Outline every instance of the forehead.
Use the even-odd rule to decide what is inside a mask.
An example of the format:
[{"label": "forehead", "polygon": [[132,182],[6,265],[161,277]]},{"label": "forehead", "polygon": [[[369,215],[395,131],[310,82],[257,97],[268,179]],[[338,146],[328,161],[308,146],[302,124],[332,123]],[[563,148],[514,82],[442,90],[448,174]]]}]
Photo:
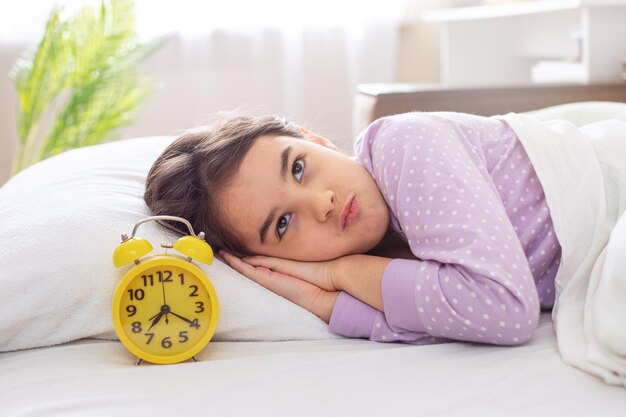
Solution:
[{"label": "forehead", "polygon": [[298,139],[281,136],[262,136],[257,139],[244,157],[239,165],[238,169],[234,174],[231,182],[233,186],[237,185],[267,183],[272,178],[276,181],[280,179],[280,163],[281,154],[287,146],[293,146]]},{"label": "forehead", "polygon": [[246,241],[258,237],[258,229],[281,196],[284,191],[280,175],[281,153],[287,146],[296,144],[297,139],[288,137],[273,137],[265,136],[257,139],[246,155],[226,188],[221,195],[220,204],[224,215],[234,232],[239,235]]},{"label": "forehead", "polygon": [[[287,146],[297,139],[281,136],[262,136],[257,138],[243,159],[237,171],[245,171],[251,165],[267,165],[265,166],[276,165],[279,161],[275,158],[279,158],[280,152]],[[275,155],[273,159],[271,159],[273,155]]]}]

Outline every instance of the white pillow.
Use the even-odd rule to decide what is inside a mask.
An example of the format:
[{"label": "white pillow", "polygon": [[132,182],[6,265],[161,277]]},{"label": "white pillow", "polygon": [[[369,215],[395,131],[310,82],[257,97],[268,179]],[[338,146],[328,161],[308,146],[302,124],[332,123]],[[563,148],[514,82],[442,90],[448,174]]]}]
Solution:
[{"label": "white pillow", "polygon": [[[174,138],[168,137],[147,137],[103,144],[69,151],[34,165],[15,176],[0,189],[0,352],[51,345],[88,337],[115,339],[111,316],[111,298],[118,280],[129,267],[114,268],[111,257],[122,233],[130,234],[136,222],[150,214],[143,198],[145,178],[152,163]],[[220,318],[213,341],[225,341],[330,339],[339,337],[330,332],[326,323],[308,311],[267,290],[215,259],[211,266],[201,266],[215,286],[220,305]],[[161,242],[172,242],[175,238],[162,230],[152,221],[139,227],[138,236],[148,239],[159,253]]]}]

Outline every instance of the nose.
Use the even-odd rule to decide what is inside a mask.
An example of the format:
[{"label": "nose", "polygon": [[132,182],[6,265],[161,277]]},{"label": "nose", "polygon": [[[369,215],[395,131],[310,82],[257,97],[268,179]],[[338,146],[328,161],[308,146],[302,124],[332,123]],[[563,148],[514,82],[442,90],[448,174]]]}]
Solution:
[{"label": "nose", "polygon": [[315,199],[313,202],[313,207],[317,221],[324,222],[331,217],[334,211],[336,202],[336,198],[335,193],[331,190],[324,190],[317,193],[316,192]]}]

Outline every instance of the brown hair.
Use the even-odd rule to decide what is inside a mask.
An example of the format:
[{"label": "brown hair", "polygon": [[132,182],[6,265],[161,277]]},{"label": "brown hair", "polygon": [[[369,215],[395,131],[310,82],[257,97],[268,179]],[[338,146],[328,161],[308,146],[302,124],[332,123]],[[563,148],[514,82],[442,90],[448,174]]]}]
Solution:
[{"label": "brown hair", "polygon": [[[220,194],[226,188],[237,171],[241,162],[258,137],[265,136],[280,136],[305,137],[297,126],[287,123],[285,119],[272,116],[239,116],[224,118],[211,127],[203,127],[187,131],[170,144],[152,165],[147,177],[144,199],[153,215],[170,215],[182,217],[190,222],[196,234],[203,230],[207,241],[215,251],[225,249],[234,254],[241,256],[251,255],[244,243],[226,223],[220,211]],[[188,232],[185,226],[177,222],[158,221],[160,225],[179,234]]]}]

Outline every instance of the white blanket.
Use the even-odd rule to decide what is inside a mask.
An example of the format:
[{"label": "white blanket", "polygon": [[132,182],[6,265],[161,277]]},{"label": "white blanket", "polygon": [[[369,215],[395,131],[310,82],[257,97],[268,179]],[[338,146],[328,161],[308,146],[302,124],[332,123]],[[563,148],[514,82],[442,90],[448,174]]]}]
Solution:
[{"label": "white blanket", "polygon": [[608,384],[626,385],[626,271],[626,260],[626,217],[616,227],[616,223],[626,206],[626,105],[622,105],[623,112],[617,112],[621,120],[605,120],[578,127],[569,121],[545,121],[529,115],[509,114],[501,117],[509,123],[518,135],[530,159],[543,186],[556,234],[562,248],[562,261],[556,277],[556,290],[557,296],[552,314],[560,353],[565,362],[601,378]]}]

